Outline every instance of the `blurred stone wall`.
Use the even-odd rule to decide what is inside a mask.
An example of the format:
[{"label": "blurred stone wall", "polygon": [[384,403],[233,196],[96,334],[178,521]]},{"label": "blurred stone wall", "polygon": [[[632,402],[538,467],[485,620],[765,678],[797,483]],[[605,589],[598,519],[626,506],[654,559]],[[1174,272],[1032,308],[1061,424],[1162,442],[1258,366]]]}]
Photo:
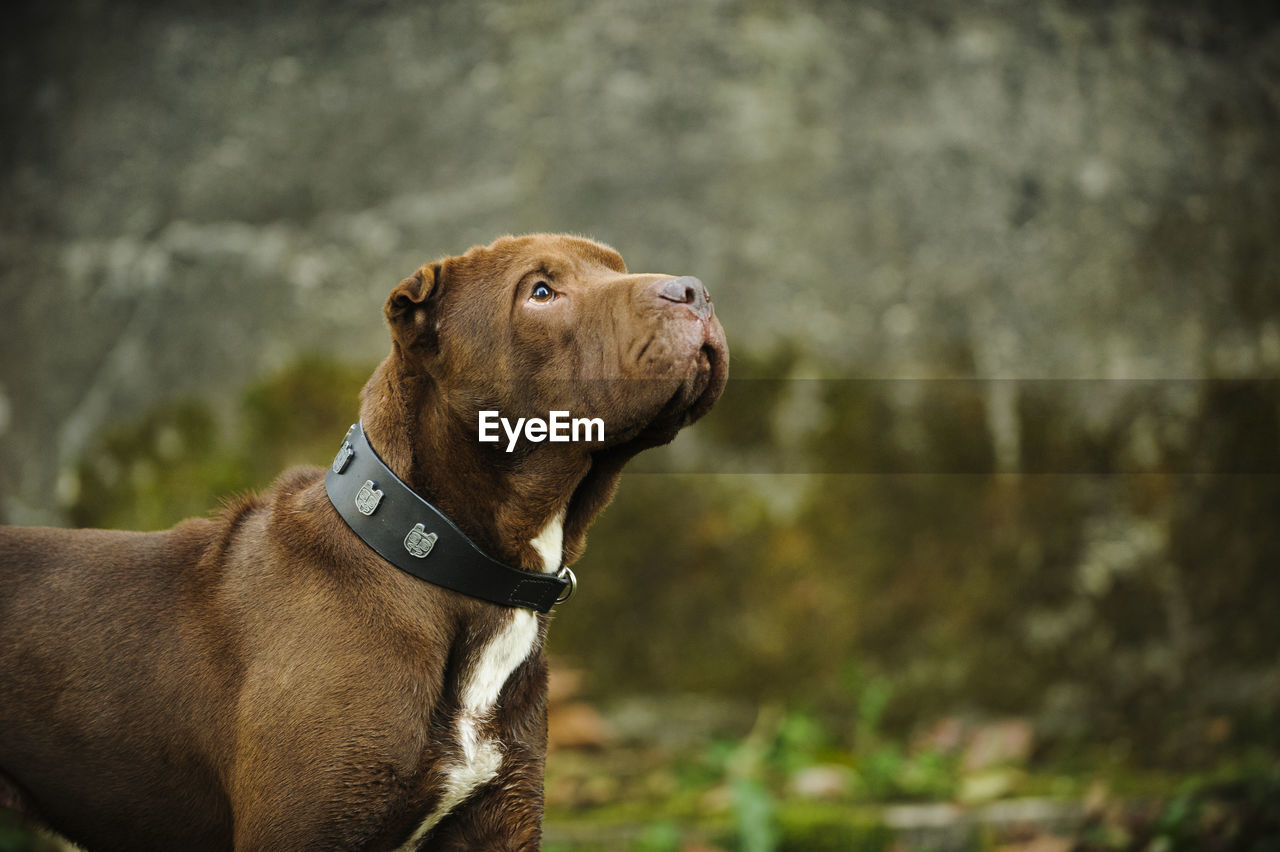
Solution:
[{"label": "blurred stone wall", "polygon": [[[1276,376],[1280,365],[1280,31],[1272,4],[1040,3],[641,2],[220,4],[81,2],[25,5],[5,29],[0,232],[0,498],[10,522],[58,521],[77,488],[69,470],[103,427],[180,394],[222,394],[308,351],[371,363],[387,348],[378,308],[389,287],[420,262],[511,231],[581,231],[617,246],[634,268],[699,274],[710,286],[737,353],[798,345],[805,375],[908,378],[923,376],[1149,378]],[[1018,439],[1007,392],[986,400],[996,451],[1016,463]]]}]

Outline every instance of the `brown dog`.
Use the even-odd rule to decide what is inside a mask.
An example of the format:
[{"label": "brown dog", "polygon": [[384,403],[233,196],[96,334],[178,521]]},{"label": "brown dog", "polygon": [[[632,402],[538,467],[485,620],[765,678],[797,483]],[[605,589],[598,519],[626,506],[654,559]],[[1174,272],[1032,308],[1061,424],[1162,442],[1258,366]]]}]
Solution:
[{"label": "brown dog", "polygon": [[[539,846],[546,728],[545,617],[529,608],[491,603],[419,579],[383,560],[343,519],[326,493],[325,470],[306,467],[285,472],[265,496],[239,500],[212,519],[190,520],[159,533],[9,528],[0,531],[0,805],[19,808],[92,850],[530,849]],[[543,581],[581,554],[588,525],[610,500],[624,462],[706,413],[724,388],[728,358],[724,336],[702,284],[693,278],[629,274],[617,252],[586,239],[540,235],[506,239],[424,267],[394,288],[385,306],[393,349],[363,389],[359,414],[369,442],[392,472],[446,515],[486,554]],[[561,410],[604,421],[604,437],[582,442],[478,440],[478,413],[493,409],[512,422]],[[416,558],[435,541],[419,527],[403,546]],[[361,514],[376,498],[367,486],[356,499]]]}]

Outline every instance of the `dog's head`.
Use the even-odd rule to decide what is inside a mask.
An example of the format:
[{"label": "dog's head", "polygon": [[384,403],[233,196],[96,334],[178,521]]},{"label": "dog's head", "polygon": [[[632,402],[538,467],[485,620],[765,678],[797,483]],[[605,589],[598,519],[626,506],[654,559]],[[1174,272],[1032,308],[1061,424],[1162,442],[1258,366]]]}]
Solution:
[{"label": "dog's head", "polygon": [[[587,524],[611,496],[621,465],[638,451],[672,441],[679,429],[705,415],[722,392],[728,372],[728,351],[723,330],[704,286],[695,278],[658,274],[630,274],[616,250],[584,238],[544,234],[501,238],[490,245],[425,265],[393,289],[385,305],[398,376],[422,389],[415,397],[423,431],[453,430],[453,451],[465,453],[480,477],[497,470],[508,479],[567,471],[574,481],[566,501],[566,551],[575,556]],[[604,435],[584,429],[585,440],[562,442],[528,440],[480,442],[480,415],[490,410],[511,424],[561,411],[572,419],[601,420]]]},{"label": "dog's head", "polygon": [[[510,237],[422,267],[393,290],[384,308],[397,347],[408,370],[430,376],[454,417],[474,429],[480,411],[496,411],[514,423],[518,418],[546,418],[551,411],[566,411],[574,418],[600,418],[604,423],[604,440],[588,442],[580,450],[593,451],[637,441],[652,446],[670,441],[679,429],[706,413],[723,390],[729,362],[725,336],[704,285],[694,278],[655,274],[629,274],[617,251],[587,239],[557,235]],[[540,451],[540,444],[521,439],[516,450],[525,455]]]}]

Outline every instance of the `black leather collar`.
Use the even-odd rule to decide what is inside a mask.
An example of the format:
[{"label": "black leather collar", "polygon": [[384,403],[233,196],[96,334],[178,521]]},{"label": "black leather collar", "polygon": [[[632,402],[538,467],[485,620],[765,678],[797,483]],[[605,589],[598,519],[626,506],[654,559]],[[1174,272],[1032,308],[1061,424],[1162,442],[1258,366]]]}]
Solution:
[{"label": "black leather collar", "polygon": [[545,612],[571,596],[577,583],[567,565],[555,574],[535,574],[504,564],[486,555],[439,510],[414,492],[383,463],[369,443],[360,423],[353,424],[324,479],[328,497],[349,527],[371,548],[399,569],[426,581],[483,600]]}]

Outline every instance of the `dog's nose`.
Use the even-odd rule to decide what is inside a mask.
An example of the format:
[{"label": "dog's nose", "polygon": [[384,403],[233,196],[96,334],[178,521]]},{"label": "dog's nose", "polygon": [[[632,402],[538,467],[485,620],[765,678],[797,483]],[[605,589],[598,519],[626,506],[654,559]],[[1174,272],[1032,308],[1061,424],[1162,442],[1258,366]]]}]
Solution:
[{"label": "dog's nose", "polygon": [[676,277],[660,283],[658,294],[661,298],[673,302],[688,305],[691,311],[701,319],[708,319],[711,312],[711,306],[708,293],[703,283],[697,278],[689,276]]}]

